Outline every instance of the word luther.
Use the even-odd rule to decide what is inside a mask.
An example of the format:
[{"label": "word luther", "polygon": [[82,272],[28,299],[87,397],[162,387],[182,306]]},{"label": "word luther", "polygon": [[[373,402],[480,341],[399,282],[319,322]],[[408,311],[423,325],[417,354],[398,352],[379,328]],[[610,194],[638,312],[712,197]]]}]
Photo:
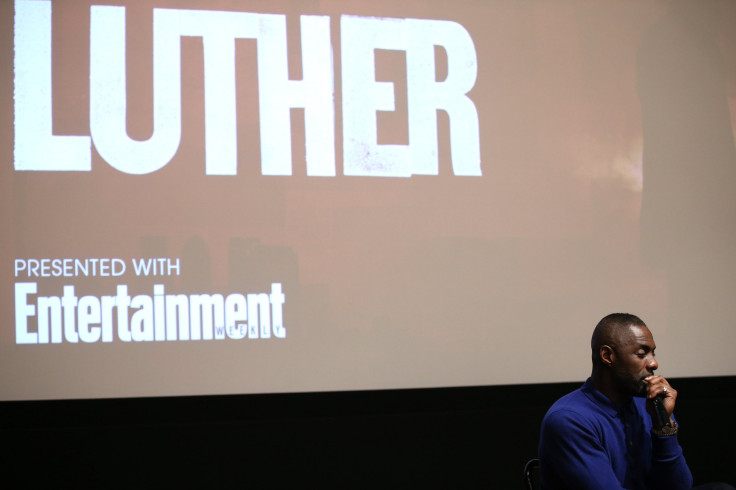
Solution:
[{"label": "word luther", "polygon": [[[292,176],[291,108],[304,110],[307,176],[336,176],[335,73],[330,16],[300,15],[303,79],[291,80],[288,76],[286,16],[277,14],[157,8],[153,10],[153,130],[149,139],[140,141],[127,136],[126,7],[93,4],[90,11],[89,135],[53,135],[52,130],[52,5],[48,0],[16,0],[14,29],[14,167],[16,171],[91,171],[92,142],[98,154],[111,166],[121,172],[140,175],[155,172],[167,165],[178,151],[182,134],[181,39],[186,36],[202,38],[204,62],[205,175],[236,175],[238,162],[235,47],[237,39],[256,39],[260,133],[261,175]],[[441,20],[361,17],[345,15],[340,17],[343,172],[344,176],[397,177],[439,174],[437,111],[444,111],[449,117],[452,172],[459,176],[481,176],[478,111],[468,94],[475,84],[478,70],[475,46],[469,32],[457,22]],[[405,52],[409,144],[377,144],[377,111],[396,111],[396,91],[393,82],[376,81],[376,49]],[[445,50],[448,72],[443,80],[436,80],[435,46]]]}]

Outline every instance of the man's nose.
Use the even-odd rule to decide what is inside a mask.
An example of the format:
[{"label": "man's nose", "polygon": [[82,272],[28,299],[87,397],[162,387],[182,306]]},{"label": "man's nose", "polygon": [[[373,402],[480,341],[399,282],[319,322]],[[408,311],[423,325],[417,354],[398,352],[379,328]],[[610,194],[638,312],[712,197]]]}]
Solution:
[{"label": "man's nose", "polygon": [[650,360],[648,365],[648,369],[653,372],[654,371],[659,368],[658,362],[655,357],[650,357]]}]

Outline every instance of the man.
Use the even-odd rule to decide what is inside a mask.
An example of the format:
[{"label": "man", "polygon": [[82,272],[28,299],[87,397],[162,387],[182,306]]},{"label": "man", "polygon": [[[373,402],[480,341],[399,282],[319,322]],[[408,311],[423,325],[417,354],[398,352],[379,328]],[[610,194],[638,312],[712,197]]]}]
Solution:
[{"label": "man", "polygon": [[[652,334],[642,320],[632,314],[616,313],[604,317],[595,328],[591,342],[593,366],[591,376],[581,388],[561,398],[549,409],[542,423],[539,450],[542,489],[691,489],[692,477],[677,439],[678,425],[673,415],[677,394],[665,378],[654,374],[659,365],[655,357],[656,346]],[[659,397],[666,411],[660,427],[654,406],[654,397]]]}]

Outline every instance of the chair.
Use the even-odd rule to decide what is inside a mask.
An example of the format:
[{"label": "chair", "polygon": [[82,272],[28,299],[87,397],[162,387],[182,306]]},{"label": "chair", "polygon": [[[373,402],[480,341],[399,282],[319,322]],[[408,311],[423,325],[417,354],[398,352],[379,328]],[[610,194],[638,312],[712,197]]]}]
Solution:
[{"label": "chair", "polygon": [[535,458],[530,460],[525,464],[523,472],[524,488],[528,490],[538,490],[541,488],[540,481],[540,476],[539,459]]}]

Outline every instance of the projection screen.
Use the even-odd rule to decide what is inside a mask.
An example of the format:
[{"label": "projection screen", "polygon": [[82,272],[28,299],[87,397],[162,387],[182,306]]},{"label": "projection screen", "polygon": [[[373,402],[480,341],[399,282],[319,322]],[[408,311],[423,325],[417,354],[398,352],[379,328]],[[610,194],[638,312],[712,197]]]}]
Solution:
[{"label": "projection screen", "polygon": [[715,1],[461,0],[348,1],[154,0],[138,1],[18,0],[1,4],[1,124],[0,399],[22,400],[360,390],[561,382],[585,379],[589,371],[591,330],[603,315],[622,310],[640,315],[654,332],[661,373],[669,377],[735,375],[736,211],[734,125],[736,95],[736,3]]}]

